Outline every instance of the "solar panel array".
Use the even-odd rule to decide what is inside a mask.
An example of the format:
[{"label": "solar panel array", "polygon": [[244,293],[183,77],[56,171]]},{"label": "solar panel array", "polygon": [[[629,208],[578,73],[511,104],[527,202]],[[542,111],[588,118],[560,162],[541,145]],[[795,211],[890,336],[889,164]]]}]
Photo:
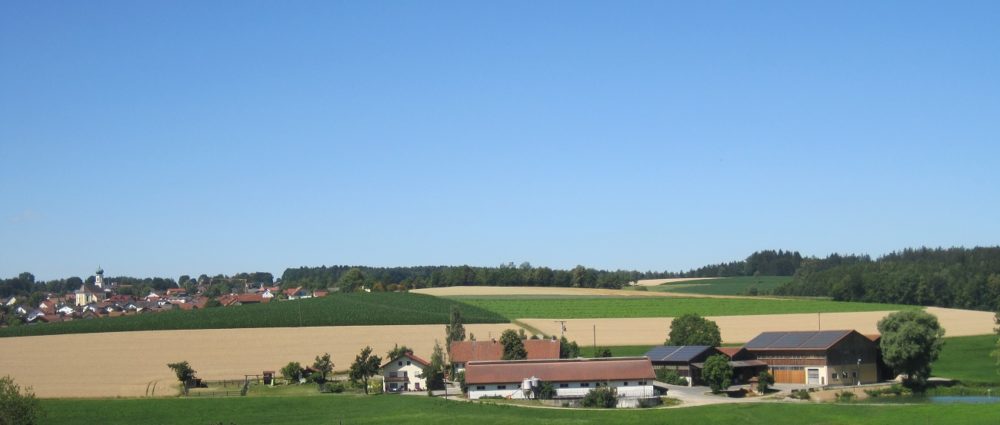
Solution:
[{"label": "solar panel array", "polygon": [[654,361],[683,362],[690,361],[705,351],[712,348],[708,346],[658,346],[651,349],[644,355]]},{"label": "solar panel array", "polygon": [[813,331],[791,332],[766,332],[761,334],[746,344],[746,349],[826,349],[851,332],[844,330],[836,330],[832,331]]}]

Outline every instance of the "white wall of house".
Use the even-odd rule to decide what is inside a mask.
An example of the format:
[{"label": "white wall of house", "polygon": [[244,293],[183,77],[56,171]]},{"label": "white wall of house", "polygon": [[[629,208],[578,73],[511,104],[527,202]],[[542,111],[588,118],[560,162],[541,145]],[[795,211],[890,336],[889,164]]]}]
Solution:
[{"label": "white wall of house", "polygon": [[[397,391],[407,385],[406,389],[412,391],[427,391],[426,379],[422,377],[423,369],[422,365],[406,357],[402,357],[397,359],[383,368],[383,391]],[[397,382],[389,380],[391,377],[408,377],[408,381]],[[393,390],[392,384],[396,384],[398,388]]]},{"label": "white wall of house", "polygon": [[[516,399],[526,398],[520,382],[515,383],[475,385],[468,385],[468,398],[477,399],[483,397],[500,397]],[[610,381],[606,383],[615,388],[619,397],[651,397],[655,394],[651,381]],[[590,391],[599,385],[603,386],[606,382],[554,382],[557,397],[583,397]]]}]

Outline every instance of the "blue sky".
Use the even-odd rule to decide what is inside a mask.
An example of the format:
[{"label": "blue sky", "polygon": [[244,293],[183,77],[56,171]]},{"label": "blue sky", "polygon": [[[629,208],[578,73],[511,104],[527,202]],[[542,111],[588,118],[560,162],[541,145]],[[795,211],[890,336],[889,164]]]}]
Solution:
[{"label": "blue sky", "polygon": [[492,265],[510,261],[552,266],[675,270],[742,258],[757,249],[795,249],[812,256],[843,252],[880,254],[905,247],[997,245],[1000,233],[1000,2],[384,2],[97,2],[3,2],[0,11],[0,277],[30,270],[42,279],[89,275],[99,263],[110,275],[161,276],[269,271],[279,275],[287,267],[340,264],[393,265],[455,264]]}]

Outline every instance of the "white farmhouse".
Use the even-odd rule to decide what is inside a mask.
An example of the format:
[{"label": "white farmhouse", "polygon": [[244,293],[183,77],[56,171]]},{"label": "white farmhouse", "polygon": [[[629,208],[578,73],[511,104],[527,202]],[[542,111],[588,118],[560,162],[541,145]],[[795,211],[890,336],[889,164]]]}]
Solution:
[{"label": "white farmhouse", "polygon": [[653,385],[655,374],[649,359],[644,357],[619,357],[614,358],[529,360],[505,361],[471,361],[466,366],[465,376],[469,399],[477,399],[483,397],[499,397],[519,399],[532,397],[532,392],[525,389],[525,380],[534,380],[550,383],[556,388],[556,398],[581,398],[594,388],[601,386],[610,386],[615,388],[620,399],[635,399],[655,397]]},{"label": "white farmhouse", "polygon": [[383,392],[390,392],[417,391],[424,391],[427,389],[426,380],[423,376],[423,368],[429,366],[429,363],[421,358],[413,355],[411,351],[391,359],[381,366],[383,378]]}]

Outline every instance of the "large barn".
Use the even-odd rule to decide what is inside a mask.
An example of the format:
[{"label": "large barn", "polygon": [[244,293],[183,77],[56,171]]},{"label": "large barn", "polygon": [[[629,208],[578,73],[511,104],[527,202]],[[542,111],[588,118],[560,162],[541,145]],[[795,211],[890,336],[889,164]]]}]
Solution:
[{"label": "large barn", "polygon": [[[497,361],[502,359],[503,351],[503,345],[495,340],[486,341],[457,341],[450,344],[450,361],[457,372],[465,369],[467,363],[471,361]],[[523,341],[528,360],[559,359],[560,355],[560,344],[558,340],[550,339],[527,339]]]},{"label": "large barn", "polygon": [[552,384],[556,391],[556,398],[581,398],[594,388],[601,386],[610,386],[615,388],[620,398],[642,398],[655,396],[653,385],[655,378],[651,362],[646,357],[621,357],[615,358],[494,361],[475,361],[467,363],[465,376],[469,399],[477,399],[482,397],[527,398],[531,397],[531,392],[524,389],[525,380],[535,380]]},{"label": "large barn", "polygon": [[878,344],[871,339],[853,330],[831,330],[823,331],[767,332],[760,334],[745,345],[746,351],[756,359],[767,364],[777,383],[790,383],[814,385],[853,385],[877,382],[879,376],[878,369],[879,349]]}]

